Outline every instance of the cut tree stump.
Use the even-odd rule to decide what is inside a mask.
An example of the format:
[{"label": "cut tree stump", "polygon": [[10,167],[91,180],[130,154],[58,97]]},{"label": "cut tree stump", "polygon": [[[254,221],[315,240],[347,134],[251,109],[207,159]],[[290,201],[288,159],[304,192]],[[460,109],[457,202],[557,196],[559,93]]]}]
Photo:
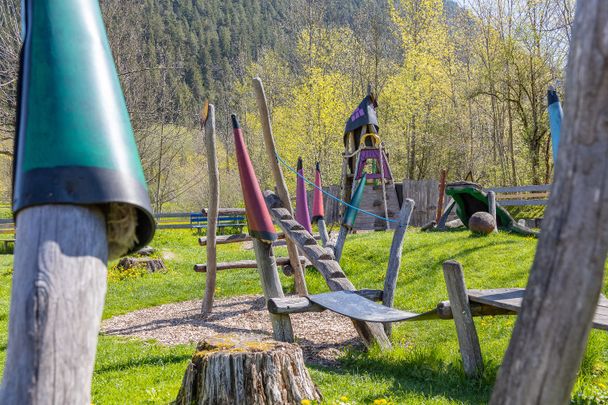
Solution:
[{"label": "cut tree stump", "polygon": [[165,271],[166,267],[161,259],[157,259],[145,257],[142,258],[126,257],[119,260],[118,266],[125,269],[129,269],[135,267],[145,267],[149,273],[152,273],[160,271]]},{"label": "cut tree stump", "polygon": [[287,404],[300,404],[303,399],[321,401],[322,395],[312,381],[304,363],[302,351],[298,345],[247,336],[231,335],[219,335],[201,341],[197,346],[197,350],[187,367],[180,389],[174,404],[178,405],[203,404],[250,404],[254,405]]}]

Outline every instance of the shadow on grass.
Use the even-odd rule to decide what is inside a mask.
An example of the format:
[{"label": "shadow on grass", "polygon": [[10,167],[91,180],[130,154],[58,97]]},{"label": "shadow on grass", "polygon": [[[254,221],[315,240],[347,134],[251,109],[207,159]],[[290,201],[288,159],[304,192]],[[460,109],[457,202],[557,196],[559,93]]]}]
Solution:
[{"label": "shadow on grass", "polygon": [[343,359],[341,368],[329,368],[309,364],[309,368],[335,375],[347,376],[354,373],[364,374],[374,380],[390,381],[390,388],[381,393],[371,393],[362,399],[366,403],[371,403],[379,397],[403,398],[409,394],[421,394],[429,398],[440,396],[451,399],[463,404],[471,404],[488,403],[498,366],[491,364],[485,364],[486,370],[479,379],[466,378],[460,361],[455,364],[447,364],[432,353],[416,353],[413,359],[385,358],[377,358],[362,352],[349,354]]},{"label": "shadow on grass", "polygon": [[148,356],[142,359],[133,359],[104,366],[95,369],[95,373],[98,374],[117,371],[122,371],[139,367],[150,366],[157,366],[161,365],[182,363],[190,359],[191,359],[191,354],[167,354],[165,355],[160,355]]}]

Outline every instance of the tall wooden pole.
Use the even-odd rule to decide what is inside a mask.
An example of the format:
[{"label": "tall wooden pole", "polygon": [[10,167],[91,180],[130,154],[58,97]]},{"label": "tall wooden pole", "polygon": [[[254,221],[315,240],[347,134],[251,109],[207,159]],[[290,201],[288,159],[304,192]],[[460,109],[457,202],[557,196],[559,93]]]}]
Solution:
[{"label": "tall wooden pole", "polygon": [[[408,198],[404,200],[400,211],[399,222],[395,229],[390,250],[389,261],[383,289],[383,305],[393,308],[394,300],[394,295],[396,288],[401,262],[404,238],[407,230],[414,207],[414,201]],[[392,330],[392,324],[388,323],[384,327],[386,334],[390,337]]]},{"label": "tall wooden pole", "polygon": [[494,191],[488,191],[487,194],[489,213],[490,213],[494,220],[494,232],[497,232],[497,226],[496,205],[496,195]]},{"label": "tall wooden pole", "polygon": [[106,290],[108,244],[106,234],[106,220],[99,208],[70,205],[43,205],[24,209],[17,216],[18,231],[16,236],[14,270],[12,285],[7,355],[0,395],[0,404],[91,404],[90,390],[99,330]]},{"label": "tall wooden pole", "polygon": [[[385,175],[384,170],[384,151],[381,143],[378,147],[380,153],[379,160],[380,170],[382,190],[383,202],[384,213],[384,217],[388,219],[388,207],[386,191],[386,187],[384,175]],[[387,221],[383,221],[384,223],[385,230],[390,229],[390,223]]]},{"label": "tall wooden pole", "polygon": [[447,170],[442,168],[441,173],[439,187],[439,193],[436,213],[436,217],[435,221],[438,225],[440,222],[443,211],[444,200],[446,184],[447,174]]},{"label": "tall wooden pole", "polygon": [[573,38],[568,64],[564,124],[554,182],[521,310],[491,398],[491,404],[568,404],[585,348],[601,288],[608,246],[608,143],[608,68],[608,44],[606,40],[606,28],[608,24],[608,3],[604,0],[577,1]]},{"label": "tall wooden pole", "polygon": [[207,158],[209,189],[209,193],[207,216],[207,238],[206,242],[207,262],[207,266],[205,292],[202,304],[202,316],[210,314],[212,310],[216,285],[217,263],[217,251],[216,244],[217,222],[219,206],[219,173],[217,161],[215,133],[215,116],[214,105],[208,105],[208,111],[205,115],[203,110],[202,124],[204,135],[207,154]]},{"label": "tall wooden pole", "polygon": [[[253,85],[259,110],[263,130],[265,147],[275,182],[278,196],[284,203],[289,212],[293,213],[289,192],[278,161],[275,143],[264,89],[261,79],[257,77],[253,79]],[[300,295],[307,295],[308,293],[303,268],[299,260],[298,249],[292,241],[287,239],[287,247],[293,271],[296,291]]]}]

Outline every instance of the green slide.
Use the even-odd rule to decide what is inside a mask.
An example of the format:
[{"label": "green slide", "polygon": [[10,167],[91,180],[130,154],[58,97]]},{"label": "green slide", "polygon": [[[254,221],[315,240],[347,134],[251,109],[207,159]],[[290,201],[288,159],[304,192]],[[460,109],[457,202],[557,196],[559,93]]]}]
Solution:
[{"label": "green slide", "polygon": [[[488,212],[488,201],[487,194],[479,184],[468,182],[447,183],[445,193],[453,198],[457,205],[456,214],[466,227],[468,225],[469,219],[475,213],[481,211]],[[497,201],[496,206],[496,214],[497,226],[502,229],[525,236],[538,236],[537,232],[518,224],[504,208],[500,206]]]}]

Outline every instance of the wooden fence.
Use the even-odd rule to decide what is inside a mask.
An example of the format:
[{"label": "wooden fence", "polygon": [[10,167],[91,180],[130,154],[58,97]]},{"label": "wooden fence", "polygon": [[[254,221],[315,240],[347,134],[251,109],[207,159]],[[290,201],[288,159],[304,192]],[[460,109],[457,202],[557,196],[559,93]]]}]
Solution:
[{"label": "wooden fence", "polygon": [[514,186],[515,187],[497,187],[487,189],[495,192],[497,196],[497,201],[503,206],[533,206],[546,205],[548,201],[551,184],[546,184],[544,185]]}]

